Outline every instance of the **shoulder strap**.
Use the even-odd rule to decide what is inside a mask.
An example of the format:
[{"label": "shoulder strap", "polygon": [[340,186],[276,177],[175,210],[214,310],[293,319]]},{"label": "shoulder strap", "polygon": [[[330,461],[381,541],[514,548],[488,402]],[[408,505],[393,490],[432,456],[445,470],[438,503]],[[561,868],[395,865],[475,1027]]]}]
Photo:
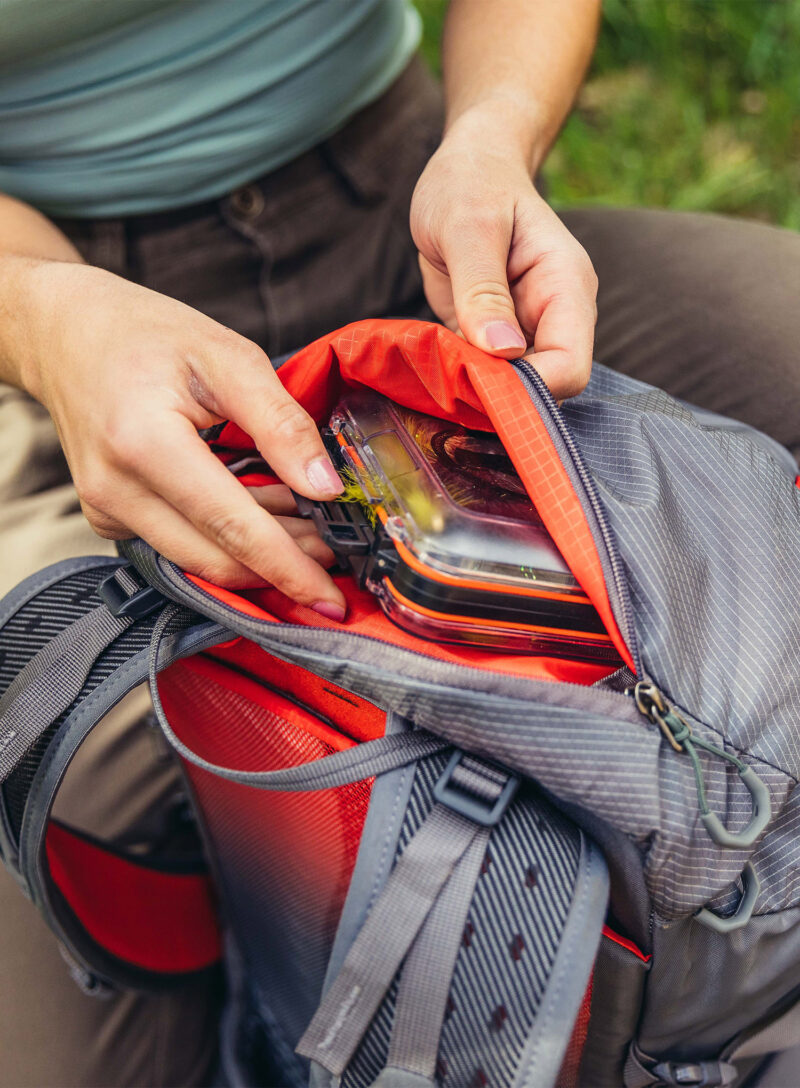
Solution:
[{"label": "shoulder strap", "polygon": [[[102,989],[95,982],[157,988],[215,963],[219,957],[219,936],[209,878],[204,866],[170,868],[144,861],[51,820],[53,803],[69,763],[87,736],[122,697],[147,678],[150,639],[165,600],[118,560],[95,557],[58,564],[32,577],[0,603],[0,851],[3,861],[59,938],[87,988]],[[170,659],[225,636],[222,628],[184,615],[182,636],[170,643]]]}]

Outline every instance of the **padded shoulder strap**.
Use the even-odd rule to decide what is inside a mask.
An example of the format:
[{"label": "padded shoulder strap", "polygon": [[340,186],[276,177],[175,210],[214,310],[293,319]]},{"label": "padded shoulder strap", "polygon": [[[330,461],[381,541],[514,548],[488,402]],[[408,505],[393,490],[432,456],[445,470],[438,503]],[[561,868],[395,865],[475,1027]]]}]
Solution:
[{"label": "padded shoulder strap", "polygon": [[0,700],[0,782],[5,781],[45,730],[67,709],[80,692],[94,663],[103,651],[130,626],[133,620],[126,616],[114,616],[103,603],[73,622],[37,653],[14,679]]},{"label": "padded shoulder strap", "polygon": [[[83,972],[101,981],[148,988],[205,968],[219,959],[219,935],[209,878],[203,866],[186,870],[185,857],[176,868],[131,856],[51,820],[52,807],[66,769],[85,738],[122,697],[146,679],[151,633],[164,601],[120,561],[93,558],[59,564],[27,581],[0,604],[0,844],[4,861]],[[184,613],[184,631],[170,643],[170,659],[225,636],[223,630],[213,623],[188,624]]]}]

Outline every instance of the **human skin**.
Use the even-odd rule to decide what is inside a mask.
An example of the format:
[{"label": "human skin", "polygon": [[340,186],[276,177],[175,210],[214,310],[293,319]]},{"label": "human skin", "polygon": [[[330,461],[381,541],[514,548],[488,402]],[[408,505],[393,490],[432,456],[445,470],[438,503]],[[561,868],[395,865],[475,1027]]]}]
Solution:
[{"label": "human skin", "polygon": [[426,294],[439,319],[488,352],[510,358],[528,354],[555,396],[560,399],[576,394],[585,386],[590,374],[596,310],[597,280],[589,257],[534,188],[533,180],[566,116],[589,62],[596,37],[600,5],[596,0],[451,0],[445,24],[443,54],[446,118],[444,138],[418,181],[411,205],[411,229],[419,254]]},{"label": "human skin", "polygon": [[[197,432],[227,417],[242,426],[285,485],[311,498],[332,498],[341,488],[312,420],[284,391],[266,356],[256,345],[181,303],[87,264],[56,226],[30,206],[0,194],[0,378],[27,391],[45,406],[56,425],[85,515],[100,536],[116,539],[139,535],[183,568],[228,587],[272,583],[293,599],[335,619],[345,616],[345,599],[324,568],[333,557],[304,521],[291,517],[293,502],[286,487],[247,491],[218,463]],[[595,277],[585,253],[535,191],[531,179],[566,115],[591,53],[597,18],[596,0],[452,0],[443,45],[447,118],[444,140],[421,176],[412,202],[411,223],[429,301],[441,319],[490,353],[512,358],[533,346],[537,366],[557,397],[576,393],[588,379],[594,322]]]}]

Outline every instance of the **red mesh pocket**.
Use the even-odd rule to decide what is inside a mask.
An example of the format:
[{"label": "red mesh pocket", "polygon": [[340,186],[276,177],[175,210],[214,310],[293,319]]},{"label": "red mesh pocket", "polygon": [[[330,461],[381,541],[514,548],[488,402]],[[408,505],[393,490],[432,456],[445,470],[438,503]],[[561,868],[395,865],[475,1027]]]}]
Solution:
[{"label": "red mesh pocket", "polygon": [[[317,999],[354,866],[370,796],[372,780],[314,792],[263,791],[233,783],[188,764],[187,768],[214,853],[225,910],[245,943],[249,969],[273,994],[271,1004],[290,1041],[302,1031]],[[215,763],[243,770],[263,771],[301,765],[358,743],[344,733],[333,711],[346,723],[348,711],[356,711],[331,684],[321,691],[319,679],[296,667],[288,668],[244,641],[225,648],[226,664],[203,654],[175,663],[162,674],[158,683],[166,715],[179,737],[198,754]],[[358,710],[362,730],[368,716],[376,736],[385,730],[385,714],[365,703]],[[320,710],[323,697],[330,704],[328,715]],[[247,672],[230,666],[241,662]],[[286,683],[286,690],[277,690],[278,682]]]}]

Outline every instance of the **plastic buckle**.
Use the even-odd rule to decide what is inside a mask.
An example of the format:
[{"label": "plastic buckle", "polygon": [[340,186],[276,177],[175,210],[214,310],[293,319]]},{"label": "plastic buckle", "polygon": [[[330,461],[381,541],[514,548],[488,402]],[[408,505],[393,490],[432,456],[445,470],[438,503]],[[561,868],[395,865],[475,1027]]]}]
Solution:
[{"label": "plastic buckle", "polygon": [[[520,777],[510,773],[507,769],[485,760],[469,756],[458,748],[453,754],[433,790],[435,800],[468,819],[484,827],[494,827],[502,818],[515,795],[520,783]],[[496,777],[486,774],[487,780],[498,785],[502,778],[506,778],[496,799],[489,801],[463,784],[453,781],[453,777],[465,758],[469,758],[475,765],[463,769],[475,774],[494,772]]]},{"label": "plastic buckle", "polygon": [[688,1088],[716,1088],[732,1082],[725,1079],[725,1072],[719,1062],[714,1060],[682,1063],[678,1062],[666,1062],[658,1064],[652,1071],[654,1075],[659,1077],[661,1083],[668,1085],[681,1086]]},{"label": "plastic buckle", "polygon": [[[167,598],[153,587],[143,583],[135,568],[130,564],[125,564],[100,583],[96,591],[101,600],[105,603],[112,615],[140,619],[158,610],[167,602]],[[120,584],[116,574],[123,570],[129,577],[134,578],[140,585],[139,589],[131,593]]]}]

